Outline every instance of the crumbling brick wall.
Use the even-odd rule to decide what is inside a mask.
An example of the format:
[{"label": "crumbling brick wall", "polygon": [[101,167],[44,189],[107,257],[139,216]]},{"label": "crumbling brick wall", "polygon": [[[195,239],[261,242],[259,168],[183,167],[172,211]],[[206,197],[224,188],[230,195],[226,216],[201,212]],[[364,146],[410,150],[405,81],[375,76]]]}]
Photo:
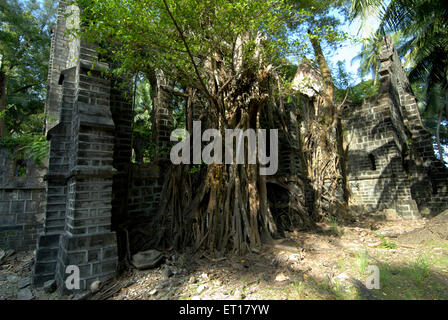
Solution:
[{"label": "crumbling brick wall", "polygon": [[31,250],[35,249],[38,235],[43,229],[43,221],[45,210],[45,184],[42,178],[47,168],[38,165],[31,159],[16,159],[16,154],[5,148],[0,148],[0,248],[6,248],[20,251]]}]

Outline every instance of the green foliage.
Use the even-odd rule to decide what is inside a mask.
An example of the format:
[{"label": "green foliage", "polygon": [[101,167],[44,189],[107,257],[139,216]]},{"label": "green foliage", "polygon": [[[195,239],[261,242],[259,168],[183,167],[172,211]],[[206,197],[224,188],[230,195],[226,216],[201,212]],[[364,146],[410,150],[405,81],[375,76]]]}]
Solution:
[{"label": "green foliage", "polygon": [[[56,1],[52,0],[39,1],[33,0],[23,2],[16,0],[2,0],[0,4],[0,72],[7,78],[7,96],[6,103],[10,108],[3,114],[8,133],[21,133],[23,128],[32,116],[43,112],[49,56],[51,27],[55,21]],[[40,127],[42,130],[43,123]]]},{"label": "green foliage", "polygon": [[20,166],[18,169],[17,176],[20,177],[25,177],[26,175],[26,166]]},{"label": "green foliage", "polygon": [[287,82],[289,82],[293,81],[298,69],[298,65],[291,64],[287,64],[283,66],[282,67],[281,74],[285,75],[284,76],[284,80]]},{"label": "green foliage", "polygon": [[[233,52],[239,37],[248,35],[249,41],[244,42],[242,48],[248,68],[254,67],[257,61],[249,59],[255,51],[262,48],[266,57],[273,61],[286,54],[289,45],[285,25],[282,20],[284,16],[279,12],[285,12],[287,6],[281,1],[253,1],[239,0],[230,2],[225,0],[212,1],[194,0],[184,1],[146,0],[139,1],[99,0],[79,0],[80,5],[84,7],[82,18],[85,30],[84,35],[86,39],[94,40],[100,38],[113,47],[106,51],[121,63],[122,69],[116,71],[131,70],[150,70],[157,67],[165,71],[166,76],[176,78],[182,85],[206,91],[204,84],[209,80],[209,72],[202,61],[206,57],[210,57],[219,54],[222,58],[221,62],[230,70],[234,70],[235,62]],[[265,36],[262,47],[254,43],[258,32]]]},{"label": "green foliage", "polygon": [[136,86],[134,110],[133,137],[133,149],[142,152],[143,160],[145,162],[151,162],[149,161],[155,157],[155,146],[152,140],[152,113],[153,105],[152,88],[150,82],[144,77],[137,73],[136,80]]},{"label": "green foliage", "polygon": [[357,85],[352,88],[349,96],[350,100],[356,103],[362,102],[363,99],[366,99],[375,96],[377,93],[379,88],[379,84],[378,82],[375,86],[374,84],[374,80],[367,80],[369,81],[364,81]]},{"label": "green foliage", "polygon": [[[347,100],[353,103],[357,104],[362,103],[364,99],[367,99],[376,95],[378,91],[379,87],[379,83],[374,84],[374,80],[367,80],[361,82],[353,87],[349,87],[345,89],[336,88],[335,93],[335,98],[336,102],[342,102],[347,95]],[[348,95],[346,94],[348,90]]]},{"label": "green foliage", "polygon": [[431,267],[431,263],[429,262],[428,257],[424,254],[420,254],[414,263],[413,262],[412,268],[414,277],[417,282],[421,282],[427,278],[430,272]]},{"label": "green foliage", "polygon": [[135,133],[146,135],[150,136],[152,129],[152,110],[153,106],[152,95],[152,90],[151,85],[147,79],[143,78],[137,83],[137,88],[135,100],[134,117],[134,124],[133,128]]},{"label": "green foliage", "polygon": [[382,42],[384,38],[383,34],[379,32],[374,32],[370,37],[360,40],[362,44],[362,48],[360,53],[353,59],[353,61],[358,60],[360,61],[360,76],[364,78],[366,75],[370,74],[373,79],[377,79],[380,65],[380,54],[382,47]]},{"label": "green foliage", "polygon": [[394,249],[398,246],[396,244],[386,239],[383,235],[379,234],[378,235],[381,241],[381,244],[377,245],[376,248],[389,249]]},{"label": "green foliage", "polygon": [[329,221],[331,233],[336,236],[338,236],[342,235],[342,231],[340,228],[339,222],[338,221],[335,217],[331,216],[328,220]]},{"label": "green foliage", "polygon": [[377,94],[379,87],[379,83],[374,80],[369,80],[363,81],[356,85],[352,86],[351,84],[352,82],[351,75],[346,71],[344,63],[342,61],[338,61],[336,65],[336,71],[333,76],[335,85],[335,101],[338,103],[342,103],[346,99],[351,102],[357,104],[362,103],[363,100],[374,96]]},{"label": "green foliage", "polygon": [[[176,97],[173,97],[173,118],[174,122],[173,129],[185,129],[186,127],[186,110],[187,108],[186,103],[186,99],[183,97],[174,96]],[[182,92],[183,92],[183,88],[179,87],[177,91]]]},{"label": "green foliage", "polygon": [[201,171],[201,168],[202,164],[200,165],[192,165],[192,166],[189,172],[191,174],[195,174]]},{"label": "green foliage", "polygon": [[368,265],[369,257],[367,250],[363,250],[365,251],[358,252],[355,257],[358,265],[359,271],[360,274],[364,274],[366,270]]},{"label": "green foliage", "polygon": [[349,73],[346,71],[345,66],[343,61],[338,61],[336,64],[336,73],[334,77],[334,83],[336,87],[341,89],[345,89],[349,87],[351,81],[351,77]]},{"label": "green foliage", "polygon": [[10,151],[12,153],[16,152],[16,159],[33,159],[35,163],[42,166],[44,161],[48,156],[48,150],[49,144],[45,137],[42,134],[31,133],[27,134],[8,136],[0,140],[0,146],[7,147]]},{"label": "green foliage", "polygon": [[154,143],[150,137],[147,138],[148,143],[145,149],[144,150],[144,162],[147,163],[151,162],[155,157],[156,149],[156,147]]},{"label": "green foliage", "polygon": [[[296,32],[308,38],[308,30],[311,31],[312,35],[318,37],[321,42],[325,42],[331,49],[335,49],[340,42],[347,39],[348,35],[340,29],[344,21],[343,21],[348,15],[348,1],[340,0],[333,1],[329,0],[322,0],[318,1],[314,0],[288,0],[292,7],[292,9],[296,11],[294,15],[292,15],[289,21],[289,26]],[[308,39],[300,39],[308,42]]]},{"label": "green foliage", "polygon": [[[364,78],[368,75],[370,75],[376,84],[379,76],[380,60],[380,54],[382,49],[382,45],[385,35],[382,30],[378,30],[372,33],[369,37],[358,40],[362,43],[361,53],[354,57],[352,61],[360,61],[360,68],[359,73],[362,78]],[[395,45],[399,45],[403,40],[403,36],[400,31],[392,34],[392,39]]]}]

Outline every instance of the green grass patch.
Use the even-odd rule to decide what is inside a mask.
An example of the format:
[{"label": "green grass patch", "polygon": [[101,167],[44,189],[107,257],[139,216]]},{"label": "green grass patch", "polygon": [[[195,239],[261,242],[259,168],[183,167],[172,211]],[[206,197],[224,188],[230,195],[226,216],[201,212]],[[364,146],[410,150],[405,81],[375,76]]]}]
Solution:
[{"label": "green grass patch", "polygon": [[379,234],[376,235],[380,238],[381,242],[381,244],[377,245],[376,248],[389,249],[393,249],[397,248],[397,245],[394,243],[385,238],[383,235]]},{"label": "green grass patch", "polygon": [[330,218],[329,216],[328,222],[330,226],[330,230],[332,234],[336,236],[340,236],[343,234],[343,230],[340,226],[338,221],[335,217],[331,216]]},{"label": "green grass patch", "polygon": [[[448,281],[448,274],[441,271],[448,270],[448,257],[442,254],[431,256],[425,252],[416,258],[409,259],[397,257],[391,264],[384,261],[390,254],[378,251],[371,257],[366,249],[356,253],[354,256],[338,260],[339,270],[338,272],[350,274],[362,282],[367,279],[367,267],[370,265],[378,266],[380,270],[380,289],[373,292],[376,296],[386,300],[444,300],[448,299],[448,290],[446,290]],[[333,295],[336,299],[360,299],[357,293],[351,292],[344,292],[337,285],[332,287]]]},{"label": "green grass patch", "polygon": [[362,275],[364,275],[368,265],[369,261],[369,256],[367,250],[366,250],[359,252],[355,255],[356,261],[358,268],[359,273]]},{"label": "green grass patch", "polygon": [[438,241],[431,239],[432,240],[425,241],[424,244],[425,246],[432,247],[437,247],[445,249],[448,249],[448,241]]},{"label": "green grass patch", "polygon": [[431,265],[431,264],[426,254],[420,254],[416,260],[412,265],[413,276],[417,282],[421,282],[425,280],[428,276],[430,271]]},{"label": "green grass patch", "polygon": [[439,274],[435,273],[433,268],[433,264],[426,254],[420,254],[416,259],[406,262],[397,263],[389,265],[385,264],[380,264],[380,294],[384,299],[399,300],[426,300],[439,299],[444,300],[448,299],[447,283],[447,279],[442,279]]}]

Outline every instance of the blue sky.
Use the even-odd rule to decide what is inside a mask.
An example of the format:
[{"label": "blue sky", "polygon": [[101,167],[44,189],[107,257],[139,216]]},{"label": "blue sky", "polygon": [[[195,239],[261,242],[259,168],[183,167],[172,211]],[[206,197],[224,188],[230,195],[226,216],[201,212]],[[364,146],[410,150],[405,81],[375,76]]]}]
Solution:
[{"label": "blue sky", "polygon": [[[332,53],[332,52],[327,50],[326,53],[328,54],[327,58],[331,65],[336,66],[337,61],[344,61],[347,72],[353,76],[353,81],[352,85],[359,83],[362,79],[359,77],[358,72],[360,64],[359,60],[355,61],[351,61],[360,53],[362,47],[361,43],[355,43],[350,40],[346,40],[339,49]],[[379,22],[376,18],[373,17],[368,19],[366,23],[362,26],[360,19],[356,19],[351,23],[347,22],[342,26],[341,30],[347,33],[351,38],[366,38],[378,28]]]},{"label": "blue sky", "polygon": [[[338,44],[337,49],[331,48],[323,42],[322,44],[325,57],[331,69],[334,73],[338,61],[342,61],[345,65],[345,69],[351,77],[351,82],[348,84],[351,86],[355,85],[362,81],[359,75],[360,63],[359,59],[352,61],[361,51],[362,45],[360,42],[361,39],[370,37],[370,35],[378,29],[379,21],[372,12],[369,18],[363,23],[361,23],[361,19],[358,18],[351,22],[348,21],[335,9],[330,14],[342,22],[347,21],[341,25],[337,27],[339,31],[345,32],[348,36],[348,40]],[[308,45],[306,57],[314,61],[315,57],[310,43]],[[308,41],[306,36],[300,35],[297,34],[297,38],[293,32],[289,37],[303,41]],[[288,57],[292,63],[297,64],[300,58],[294,54]],[[372,76],[365,76],[364,80],[370,79]]]}]

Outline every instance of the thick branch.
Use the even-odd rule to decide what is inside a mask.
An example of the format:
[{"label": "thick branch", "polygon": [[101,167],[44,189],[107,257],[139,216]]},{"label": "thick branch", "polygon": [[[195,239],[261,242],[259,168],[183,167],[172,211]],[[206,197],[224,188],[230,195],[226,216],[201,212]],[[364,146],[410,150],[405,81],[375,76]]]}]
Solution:
[{"label": "thick branch", "polygon": [[196,74],[204,91],[209,98],[214,101],[215,100],[213,96],[211,95],[204,82],[200,74],[197,66],[194,60],[194,58],[190,50],[189,46],[183,33],[177,22],[172,14],[166,1],[167,0],[163,0],[163,2],[168,13],[180,36],[184,44],[195,71]]},{"label": "thick branch", "polygon": [[334,86],[332,77],[331,72],[323,53],[319,39],[309,30],[308,32],[310,40],[312,44],[318,64],[321,74],[323,80],[324,88],[325,108],[327,112],[327,115],[320,115],[325,117],[328,116],[329,122],[331,124],[333,123],[334,113]]}]

